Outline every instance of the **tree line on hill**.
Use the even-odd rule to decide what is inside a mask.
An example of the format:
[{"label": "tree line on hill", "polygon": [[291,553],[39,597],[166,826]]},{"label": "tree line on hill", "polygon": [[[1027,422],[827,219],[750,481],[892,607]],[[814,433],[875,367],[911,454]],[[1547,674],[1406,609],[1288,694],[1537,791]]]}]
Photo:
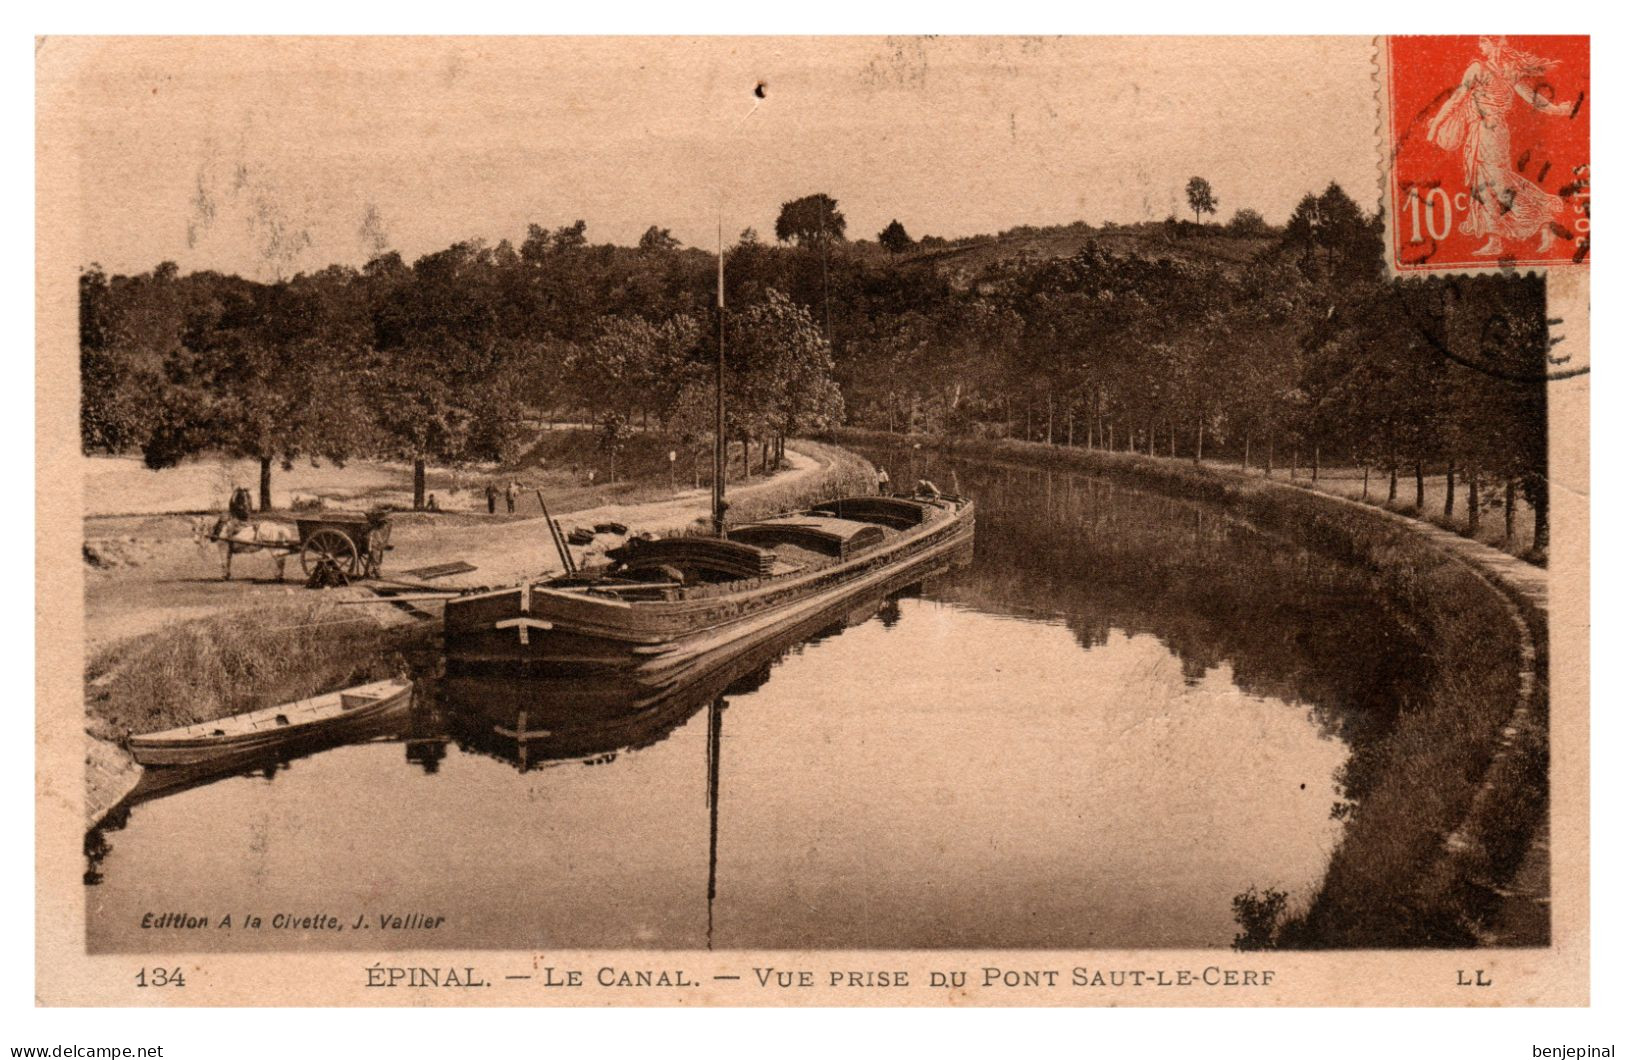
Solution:
[{"label": "tree line on hill", "polygon": [[[1548,349],[1543,285],[1538,278],[1500,276],[1400,284],[1383,279],[1379,224],[1335,185],[1304,197],[1282,230],[1243,209],[1225,226],[1199,223],[1218,203],[1210,186],[1192,181],[1192,222],[1012,230],[1022,250],[1001,256],[999,238],[913,240],[896,219],[869,242],[849,243],[839,202],[824,193],[784,203],[771,245],[747,229],[726,254],[729,437],[769,461],[785,436],[846,422],[876,428],[1019,438],[1193,459],[1219,455],[1266,467],[1352,463],[1383,474],[1392,500],[1401,476],[1413,477],[1419,505],[1429,473],[1446,471],[1451,508],[1459,480],[1471,523],[1490,499],[1521,493],[1536,511],[1537,547],[1544,544],[1546,512],[1544,376]],[[582,221],[551,230],[534,224],[520,245],[462,242],[409,263],[391,251],[356,269],[337,266],[268,285],[206,271],[182,276],[171,262],[134,277],[81,273],[82,440],[87,451],[139,452],[156,468],[209,449],[259,459],[265,504],[273,466],[302,458],[394,457],[416,464],[421,502],[423,465],[502,459],[524,438],[525,425],[546,410],[587,417],[611,450],[628,429],[656,428],[695,445],[708,443],[716,336],[716,257],[651,226],[635,248],[590,244]],[[963,269],[942,268],[942,254],[974,246],[994,249]],[[1065,252],[1036,253],[1048,240]]]}]

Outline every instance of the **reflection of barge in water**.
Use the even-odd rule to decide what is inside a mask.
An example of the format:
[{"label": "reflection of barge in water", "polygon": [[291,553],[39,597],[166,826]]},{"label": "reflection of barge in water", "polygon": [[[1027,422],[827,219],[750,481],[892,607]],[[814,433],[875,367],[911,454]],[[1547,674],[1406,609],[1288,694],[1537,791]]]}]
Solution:
[{"label": "reflection of barge in water", "polygon": [[406,762],[436,774],[451,743],[466,753],[484,754],[524,771],[565,763],[603,764],[625,751],[656,745],[708,707],[709,804],[714,818],[723,697],[750,693],[766,682],[775,663],[792,651],[879,615],[888,624],[898,616],[896,598],[911,593],[930,571],[917,568],[913,581],[886,593],[838,598],[765,636],[738,639],[726,650],[713,652],[680,683],[655,691],[626,672],[589,678],[518,676],[489,668],[450,667],[446,675],[425,685],[416,702],[404,697],[391,708],[344,729],[297,736],[273,748],[220,756],[200,765],[148,768],[135,788],[86,834],[87,885],[101,882],[100,864],[110,849],[110,835],[123,829],[134,806],[236,776],[274,777],[303,758],[345,745],[370,742],[402,744]]},{"label": "reflection of barge in water", "polygon": [[774,664],[792,650],[896,607],[895,598],[911,589],[908,585],[885,596],[872,594],[831,604],[776,632],[707,656],[703,670],[692,671],[681,683],[653,692],[632,674],[612,674],[591,678],[498,674],[486,668],[451,668],[440,684],[440,707],[446,732],[464,749],[484,753],[511,763],[523,771],[556,762],[598,759],[658,743],[707,705],[725,695],[743,695],[764,685]]},{"label": "reflection of barge in water", "polygon": [[617,567],[595,575],[572,575],[447,601],[445,612],[445,650],[451,665],[499,666],[535,676],[628,675],[638,688],[657,691],[707,674],[718,655],[732,655],[860,598],[885,596],[966,558],[974,539],[974,502],[930,491],[911,498],[860,497],[837,500],[800,512],[730,529],[728,538],[678,537],[633,543],[611,554]]}]

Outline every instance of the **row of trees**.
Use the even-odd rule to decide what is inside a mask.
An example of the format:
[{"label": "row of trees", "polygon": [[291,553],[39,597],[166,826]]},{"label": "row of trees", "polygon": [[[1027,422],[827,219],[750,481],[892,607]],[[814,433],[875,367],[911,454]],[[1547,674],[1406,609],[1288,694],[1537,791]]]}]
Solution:
[{"label": "row of trees", "polygon": [[[362,455],[408,460],[415,465],[417,503],[422,504],[426,464],[498,460],[513,454],[528,421],[547,410],[579,411],[608,431],[607,448],[635,425],[656,425],[691,438],[707,432],[715,319],[704,277],[714,276],[714,256],[680,249],[665,230],[651,229],[637,249],[588,245],[580,222],[551,231],[534,225],[521,246],[462,243],[407,264],[390,252],[358,270],[336,267],[271,285],[208,272],[182,276],[170,262],[137,277],[109,277],[93,266],[81,275],[82,441],[87,451],[140,451],[150,466],[163,468],[204,450],[254,458],[260,462],[260,504],[269,506],[272,468],[304,458],[341,462]],[[734,437],[764,441],[837,422],[842,412],[828,347],[805,307],[766,287],[750,294],[732,320],[730,431]]]},{"label": "row of trees", "polygon": [[1414,478],[1418,506],[1423,502],[1427,474],[1446,473],[1446,508],[1454,515],[1459,478],[1469,523],[1475,527],[1484,500],[1520,493],[1535,509],[1537,544],[1544,546],[1546,509],[1544,376],[1547,344],[1543,286],[1537,278],[1502,276],[1411,284],[1383,280],[1379,225],[1334,184],[1301,200],[1284,231],[1251,258],[1167,252],[1174,245],[1145,231],[1139,245],[1090,241],[1075,256],[994,260],[962,284],[917,276],[908,307],[883,307],[883,285],[870,268],[835,286],[835,316],[838,373],[855,419],[873,426],[1022,438],[1201,460],[1216,453],[1265,468],[1302,466],[1311,476],[1325,460],[1380,469],[1393,500],[1401,475]]},{"label": "row of trees", "polygon": [[[1216,453],[1265,466],[1353,462],[1386,471],[1391,495],[1407,470],[1421,493],[1426,468],[1462,477],[1472,520],[1481,489],[1522,489],[1545,529],[1544,296],[1538,280],[1499,277],[1412,285],[1383,280],[1378,226],[1335,184],[1302,199],[1283,231],[1242,210],[1233,223],[1174,238],[1163,225],[1055,230],[1071,249],[1056,256],[990,254],[946,267],[939,251],[916,254],[900,221],[880,233],[887,253],[847,245],[840,203],[822,193],[785,203],[770,246],[747,229],[727,255],[730,436],[764,443],[846,418],[867,426],[1015,437],[1201,459]],[[357,270],[336,267],[269,286],[165,265],[139,277],[108,277],[92,268],[81,277],[85,447],[142,453],[156,467],[208,448],[259,458],[265,503],[272,465],[307,456],[336,460],[364,454],[407,459],[424,463],[497,459],[511,452],[527,419],[547,409],[580,413],[601,427],[611,448],[622,431],[651,426],[698,444],[709,434],[716,256],[679,246],[667,230],[652,225],[636,248],[591,245],[581,222],[551,230],[534,224],[520,245],[463,243],[408,263],[388,252]],[[1217,207],[1211,187],[1193,180],[1189,198],[1198,218]],[[1042,241],[1044,230],[1022,229],[1023,242]]]}]

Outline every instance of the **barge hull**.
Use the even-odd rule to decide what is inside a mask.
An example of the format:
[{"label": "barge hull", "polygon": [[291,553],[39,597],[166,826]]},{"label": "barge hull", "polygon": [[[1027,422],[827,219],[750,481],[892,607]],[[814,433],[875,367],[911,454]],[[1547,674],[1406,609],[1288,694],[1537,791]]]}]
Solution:
[{"label": "barge hull", "polygon": [[445,615],[445,651],[448,662],[458,666],[514,668],[535,676],[587,676],[610,673],[630,674],[643,688],[656,689],[688,679],[713,655],[772,636],[813,615],[863,597],[894,592],[939,571],[966,556],[974,544],[974,511],[967,503],[966,510],[926,532],[854,560],[776,583],[767,579],[746,593],[692,600],[637,604],[532,585],[448,602]]}]

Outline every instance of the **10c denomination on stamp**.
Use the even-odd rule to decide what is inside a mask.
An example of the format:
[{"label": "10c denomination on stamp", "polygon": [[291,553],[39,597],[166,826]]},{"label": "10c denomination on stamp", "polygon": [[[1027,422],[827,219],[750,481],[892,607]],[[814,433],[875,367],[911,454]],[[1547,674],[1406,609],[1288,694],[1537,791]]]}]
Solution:
[{"label": "10c denomination on stamp", "polygon": [[1385,182],[1386,257],[1391,271],[1400,275],[1586,265],[1590,250],[1589,40],[1588,36],[1454,37],[1389,37],[1381,45]]}]

